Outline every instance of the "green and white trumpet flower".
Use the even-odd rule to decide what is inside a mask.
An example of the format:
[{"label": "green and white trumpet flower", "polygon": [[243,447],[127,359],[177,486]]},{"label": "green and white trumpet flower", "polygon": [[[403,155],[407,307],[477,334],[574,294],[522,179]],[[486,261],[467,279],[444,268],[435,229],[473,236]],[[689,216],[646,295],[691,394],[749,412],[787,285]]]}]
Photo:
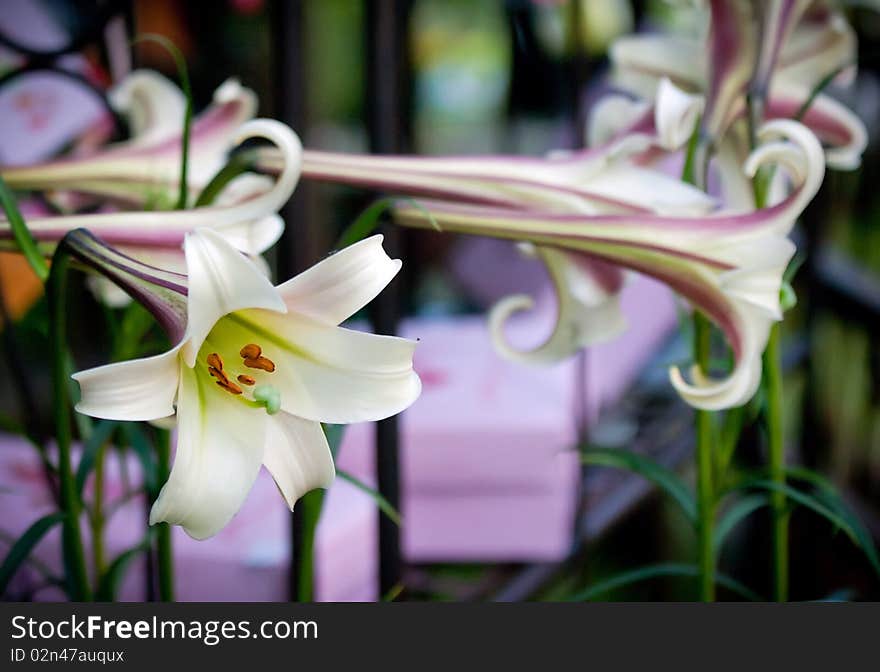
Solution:
[{"label": "green and white trumpet flower", "polygon": [[[693,132],[703,102],[666,82],[661,87],[657,104],[651,110],[644,104],[624,102],[624,108],[607,106],[593,116],[590,133],[599,143],[588,149],[570,152],[554,152],[546,157],[498,156],[447,156],[441,157],[360,155],[304,150],[302,177],[320,181],[338,182],[387,192],[536,213],[592,215],[646,215],[651,213],[690,216],[710,213],[718,203],[699,190],[642,163],[656,153],[679,150]],[[581,347],[610,340],[626,326],[618,300],[625,278],[622,268],[550,246],[529,244],[521,249],[545,263],[560,297],[555,331],[540,349],[521,352],[499,340],[500,352],[510,359],[530,361],[555,361],[570,353],[572,339]],[[532,306],[532,298],[522,295],[501,301],[490,312],[490,324],[497,329],[512,313]],[[275,149],[262,154],[262,166],[275,171],[281,160]]]},{"label": "green and white trumpet flower", "polygon": [[382,419],[404,410],[419,396],[421,383],[411,364],[415,341],[348,330],[337,325],[373,299],[398,272],[402,263],[384,254],[381,235],[366,239],[331,256],[276,288],[251,262],[214,231],[201,228],[185,237],[186,276],[162,271],[131,260],[82,231],[67,237],[77,258],[118,283],[150,309],[177,343],[166,354],[107,365],[74,374],[82,392],[77,411],[95,417],[122,420],[153,420],[177,416],[177,448],[172,471],[152,509],[150,523],[164,521],[182,526],[193,538],[202,539],[216,534],[238,512],[262,465],[269,469],[290,508],[309,489],[330,486],[336,471],[320,422],[349,423]]},{"label": "green and white trumpet flower", "polygon": [[[177,199],[182,165],[182,135],[186,101],[180,89],[160,74],[149,70],[137,70],[126,77],[109,95],[110,101],[119,112],[128,118],[132,137],[128,140],[109,145],[89,155],[64,158],[31,166],[3,168],[0,174],[13,189],[45,191],[66,190],[112,198],[129,205],[171,206]],[[190,137],[187,174],[188,202],[192,203],[216,173],[226,164],[228,152],[239,142],[239,128],[253,118],[257,107],[256,94],[230,78],[215,91],[212,103],[193,120]]]},{"label": "green and white trumpet flower", "polygon": [[[273,120],[257,119],[244,124],[229,138],[234,144],[252,138],[268,139],[275,147],[281,168],[275,181],[263,176],[243,175],[228,187],[212,205],[185,210],[165,211],[146,210],[37,217],[28,217],[28,228],[49,254],[68,231],[85,227],[121,251],[140,260],[172,270],[183,271],[181,247],[186,233],[200,227],[212,228],[237,249],[251,256],[262,254],[277,241],[284,229],[284,224],[277,212],[289,199],[299,179],[302,153],[301,143],[295,133],[282,123]],[[12,232],[8,223],[0,219],[0,245],[4,239],[12,243]]]},{"label": "green and white trumpet flower", "polygon": [[765,119],[794,118],[806,103],[811,102],[801,120],[825,144],[828,167],[849,170],[857,167],[867,144],[867,133],[863,123],[853,112],[823,92],[810,99],[826,78],[836,75],[838,80],[847,81],[855,70],[856,52],[855,33],[840,13],[819,0],[707,0],[696,4],[707,9],[704,35],[670,34],[646,34],[627,36],[616,41],[610,52],[616,84],[649,100],[655,99],[661,81],[666,77],[681,89],[705,95],[706,103],[702,125],[704,134],[719,147],[733,124],[746,121],[749,99],[756,126]]},{"label": "green and white trumpet flower", "polygon": [[[787,237],[797,218],[820,187],[824,174],[824,158],[821,145],[810,130],[795,121],[779,120],[768,122],[758,133],[763,143],[750,155],[743,170],[753,176],[761,165],[774,164],[785,170],[793,185],[787,197],[760,210],[743,212],[724,211],[694,216],[673,216],[650,213],[574,215],[460,204],[442,201],[421,201],[418,208],[402,201],[394,213],[401,224],[526,242],[586,260],[593,259],[652,276],[668,285],[714,321],[725,334],[735,357],[735,368],[727,378],[713,379],[708,372],[692,366],[689,382],[675,366],[669,371],[673,385],[686,401],[697,408],[715,410],[743,405],[753,396],[761,380],[761,358],[772,323],[781,319],[780,294],[783,273],[796,248]],[[551,340],[556,358],[569,355],[582,345],[576,330],[557,327]],[[520,308],[515,299],[506,305],[492,332],[502,352],[507,348],[500,326],[505,315]],[[568,284],[564,272],[555,276],[558,287]]]}]

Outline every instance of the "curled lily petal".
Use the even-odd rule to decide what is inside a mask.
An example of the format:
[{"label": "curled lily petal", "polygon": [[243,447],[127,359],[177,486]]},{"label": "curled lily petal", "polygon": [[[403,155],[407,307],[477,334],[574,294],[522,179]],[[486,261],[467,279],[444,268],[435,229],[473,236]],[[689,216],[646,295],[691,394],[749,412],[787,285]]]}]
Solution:
[{"label": "curled lily petal", "polygon": [[[782,274],[795,248],[786,238],[798,216],[817,191],[824,173],[823,149],[810,131],[797,122],[779,120],[767,123],[758,133],[762,142],[745,163],[744,170],[751,175],[767,162],[781,166],[794,184],[790,194],[781,201],[756,212],[714,213],[697,217],[650,215],[551,215],[436,202],[422,202],[441,229],[525,241],[592,257],[655,277],[671,287],[714,320],[724,332],[734,352],[736,367],[730,376],[717,382],[699,371],[688,384],[676,369],[671,372],[674,384],[685,399],[694,406],[707,409],[727,408],[743,404],[754,394],[760,377],[760,356],[772,322],[780,318],[779,296]],[[428,226],[422,210],[400,203],[395,215],[403,225]]]},{"label": "curled lily petal", "polygon": [[269,433],[263,460],[264,465],[273,477],[289,508],[293,510],[296,501],[306,493],[317,488],[328,488],[333,483],[336,473],[332,455],[325,435],[320,423],[303,419],[284,413],[269,418]]},{"label": "curled lily petal", "polygon": [[268,418],[264,413],[254,413],[230,395],[216,393],[190,369],[184,367],[181,371],[178,402],[177,449],[171,473],[150,513],[150,525],[162,522],[180,525],[194,539],[204,539],[218,533],[239,510],[258,475],[263,460]]},{"label": "curled lily petal", "polygon": [[392,260],[385,252],[382,246],[383,236],[375,235],[331,255],[314,266],[281,285],[277,289],[289,310],[309,317],[326,324],[336,326],[351,316],[375,298],[399,272],[402,264],[401,260]]},{"label": "curled lily petal", "polygon": [[[852,170],[858,168],[861,162],[861,157],[867,147],[868,135],[864,123],[847,107],[826,95],[820,94],[814,97],[802,118],[802,122],[816,134],[825,147],[826,161],[829,167],[841,170]],[[810,91],[800,85],[784,82],[780,82],[773,87],[766,109],[767,118],[792,118],[799,112],[803,104],[809,99]]]},{"label": "curled lily petal", "polygon": [[546,265],[553,281],[558,299],[556,323],[550,335],[540,346],[527,350],[520,350],[508,342],[504,332],[505,323],[514,314],[531,309],[535,303],[529,295],[514,295],[506,297],[493,306],[489,314],[489,331],[496,350],[508,360],[532,364],[550,364],[569,357],[583,347],[611,340],[625,329],[626,323],[620,308],[619,293],[623,283],[623,275],[620,269],[596,259],[590,259],[562,250],[542,246],[535,248],[535,252]]}]

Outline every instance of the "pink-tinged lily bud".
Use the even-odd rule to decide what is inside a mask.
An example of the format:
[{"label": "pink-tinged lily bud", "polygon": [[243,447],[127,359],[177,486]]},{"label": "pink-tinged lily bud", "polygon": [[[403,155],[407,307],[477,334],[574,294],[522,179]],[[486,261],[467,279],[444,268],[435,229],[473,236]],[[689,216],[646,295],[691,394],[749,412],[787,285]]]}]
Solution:
[{"label": "pink-tinged lily bud", "polygon": [[402,262],[390,259],[382,248],[382,236],[365,239],[333,255],[281,285],[274,287],[257,267],[213,230],[201,228],[187,235],[184,245],[187,275],[180,276],[134,262],[88,235],[77,232],[68,237],[76,258],[118,283],[140,300],[164,323],[176,345],[158,356],[110,364],[74,374],[82,393],[76,410],[92,417],[136,421],[176,418],[177,446],[173,469],[150,513],[150,523],[164,522],[180,525],[194,538],[203,539],[218,533],[240,509],[262,465],[270,471],[290,509],[309,489],[330,487],[335,475],[333,459],[320,423],[350,423],[383,419],[407,408],[420,395],[421,383],[412,366],[415,341],[347,330],[338,325],[372,300],[397,275]]}]

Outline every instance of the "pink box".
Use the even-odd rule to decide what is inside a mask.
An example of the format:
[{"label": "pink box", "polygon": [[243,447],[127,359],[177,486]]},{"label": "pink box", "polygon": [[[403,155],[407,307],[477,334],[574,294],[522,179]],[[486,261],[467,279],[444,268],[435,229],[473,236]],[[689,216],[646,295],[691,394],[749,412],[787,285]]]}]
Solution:
[{"label": "pink box", "polygon": [[[183,601],[286,601],[288,584],[290,515],[269,474],[263,471],[241,511],[225,529],[208,541],[195,541],[177,527],[173,537],[177,599]],[[316,598],[326,601],[367,601],[377,599],[377,574],[376,507],[370,497],[349,484],[338,480],[327,496],[316,540]],[[0,439],[0,529],[17,538],[37,519],[56,510],[45,486],[36,453],[31,446],[15,436]],[[146,528],[146,506],[142,496],[122,504],[108,521],[105,534],[107,558],[111,559],[139,543]],[[119,599],[139,602],[145,598],[144,561],[141,556],[131,565],[121,587]],[[59,576],[61,571],[60,529],[56,527],[39,542],[34,555]],[[105,463],[105,491],[110,502],[123,494],[118,460],[111,456]],[[18,572],[13,581],[10,594],[19,595],[40,583],[39,574],[28,566]],[[31,598],[42,600],[62,600],[65,595],[54,586],[37,591]],[[134,485],[141,482],[137,462],[133,458],[126,463]],[[89,530],[83,525],[87,554],[90,547]]]}]

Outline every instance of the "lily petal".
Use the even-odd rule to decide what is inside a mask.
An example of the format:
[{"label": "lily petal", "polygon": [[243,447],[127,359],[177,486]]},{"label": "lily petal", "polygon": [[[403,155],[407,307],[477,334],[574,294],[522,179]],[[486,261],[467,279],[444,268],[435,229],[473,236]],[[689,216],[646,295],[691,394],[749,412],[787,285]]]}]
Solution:
[{"label": "lily petal", "polygon": [[651,108],[645,100],[635,100],[627,96],[616,94],[605,95],[593,105],[590,111],[587,133],[587,144],[591,147],[601,146],[611,141],[642,118]]},{"label": "lily petal", "polygon": [[558,299],[557,318],[553,331],[544,343],[530,350],[520,350],[508,343],[504,333],[504,326],[509,318],[516,313],[532,309],[534,301],[529,295],[513,295],[503,299],[493,306],[489,314],[489,331],[496,350],[508,360],[532,364],[548,364],[557,362],[570,356],[582,348],[611,340],[626,328],[626,322],[620,307],[619,293],[623,285],[623,274],[620,269],[603,262],[565,251],[546,247],[535,247],[535,252],[545,264],[554,283]]},{"label": "lily petal", "polygon": [[[418,398],[421,387],[419,378],[411,366],[416,342],[408,339],[370,334],[327,325],[309,317],[291,312],[284,314],[262,310],[242,310],[224,320],[225,337],[244,343],[258,339],[264,355],[277,364],[270,383],[280,391],[282,410],[305,419],[338,424],[378,420],[401,412]],[[240,335],[233,334],[232,329],[240,329]]]},{"label": "lily petal", "polygon": [[187,335],[182,356],[190,367],[194,365],[198,351],[205,339],[219,319],[226,315],[245,308],[262,308],[269,311],[287,312],[287,307],[269,280],[251,261],[234,248],[219,234],[209,229],[200,229],[188,235],[185,244],[185,252],[188,272]]},{"label": "lily petal", "polygon": [[[861,119],[845,106],[827,95],[821,94],[815,96],[801,121],[816,134],[825,147],[826,162],[829,167],[841,170],[852,170],[858,168],[868,143],[867,129]],[[781,81],[773,85],[766,109],[767,118],[793,118],[809,98],[811,91],[804,86],[786,81]]]},{"label": "lily petal", "polygon": [[318,422],[302,419],[287,413],[282,412],[270,417],[268,434],[263,464],[272,475],[288,506],[292,511],[297,500],[311,490],[318,488],[329,488],[333,483],[336,472],[330,448],[323,430]]},{"label": "lily petal", "polygon": [[139,69],[130,73],[116,86],[108,92],[108,99],[116,110],[127,117],[132,137],[131,145],[143,146],[181,133],[185,111],[186,101],[181,89],[164,76],[153,70]]},{"label": "lily petal", "polygon": [[239,510],[258,475],[263,460],[268,416],[240,403],[236,397],[211,389],[199,389],[203,385],[212,386],[187,367],[181,367],[178,405],[178,426],[177,449],[171,473],[150,513],[150,525],[162,522],[181,525],[188,534],[196,539],[207,539],[224,527]]},{"label": "lily petal", "polygon": [[305,271],[277,287],[278,292],[290,310],[331,326],[336,326],[365,306],[382,291],[401,269],[402,261],[389,258],[382,247],[383,235],[375,235],[333,254]]},{"label": "lily petal", "polygon": [[658,87],[655,108],[655,124],[660,146],[671,151],[678,150],[686,144],[691,136],[702,112],[704,103],[702,96],[688,94],[674,85],[669,79],[664,77]]},{"label": "lily petal", "polygon": [[75,373],[72,377],[80,385],[81,397],[75,407],[78,412],[97,418],[127,421],[148,421],[173,415],[179,376],[179,345],[167,352],[156,356],[110,364]]}]

